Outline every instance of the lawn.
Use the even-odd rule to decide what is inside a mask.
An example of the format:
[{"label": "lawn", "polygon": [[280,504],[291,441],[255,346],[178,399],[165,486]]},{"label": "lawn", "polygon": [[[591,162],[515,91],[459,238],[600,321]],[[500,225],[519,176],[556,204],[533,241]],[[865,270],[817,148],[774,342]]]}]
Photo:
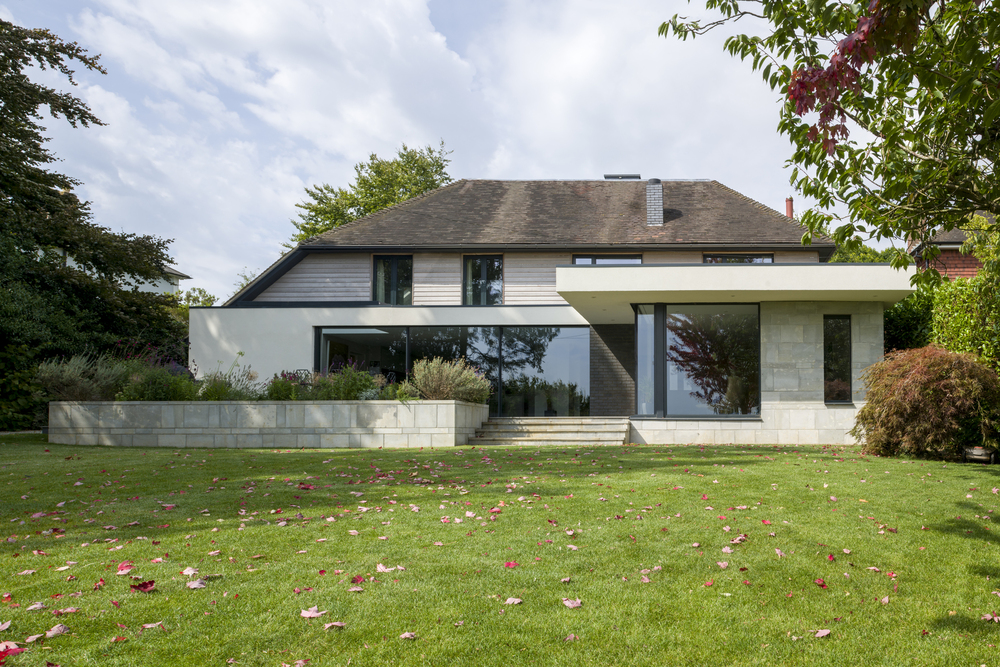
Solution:
[{"label": "lawn", "polygon": [[[715,446],[312,451],[123,449],[47,445],[41,436],[0,435],[0,513],[8,532],[0,552],[2,591],[0,638],[29,650],[6,658],[5,666],[32,665],[385,665],[829,664],[908,664],[993,665],[1000,661],[1000,624],[982,618],[1000,610],[1000,548],[991,518],[1000,503],[998,467],[864,457],[855,448]],[[43,634],[61,622],[69,631],[47,639]],[[152,580],[148,593],[131,588]]]}]

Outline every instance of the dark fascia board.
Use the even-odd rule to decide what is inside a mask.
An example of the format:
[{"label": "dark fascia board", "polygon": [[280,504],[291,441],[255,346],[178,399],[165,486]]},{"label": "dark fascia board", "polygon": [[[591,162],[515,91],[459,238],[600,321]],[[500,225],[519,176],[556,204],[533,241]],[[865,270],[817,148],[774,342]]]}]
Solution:
[{"label": "dark fascia board", "polygon": [[308,253],[348,253],[407,254],[426,252],[459,252],[465,254],[487,254],[507,251],[540,252],[566,251],[573,253],[595,252],[604,253],[632,253],[646,251],[681,250],[711,252],[752,253],[756,252],[799,251],[804,252],[817,251],[821,262],[828,261],[836,249],[835,245],[763,244],[722,244],[693,243],[689,244],[484,244],[466,244],[422,246],[306,246],[299,248]]},{"label": "dark fascia board", "polygon": [[249,301],[239,301],[228,305],[227,308],[301,308],[305,307],[324,308],[329,308],[333,307],[340,308],[363,307],[380,305],[374,301],[265,301],[261,302]]},{"label": "dark fascia board", "polygon": [[303,259],[309,253],[301,247],[297,247],[288,254],[285,258],[250,285],[232,301],[224,304],[224,307],[245,307],[249,304],[253,304],[253,300]]}]

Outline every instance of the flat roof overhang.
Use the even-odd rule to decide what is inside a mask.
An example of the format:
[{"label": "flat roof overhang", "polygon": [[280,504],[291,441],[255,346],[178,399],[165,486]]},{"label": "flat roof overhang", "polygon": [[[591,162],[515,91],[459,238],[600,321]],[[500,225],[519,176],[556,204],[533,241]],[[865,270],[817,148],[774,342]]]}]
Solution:
[{"label": "flat roof overhang", "polygon": [[781,301],[868,301],[892,305],[914,292],[909,280],[915,273],[915,267],[897,271],[887,264],[776,264],[652,264],[623,266],[607,265],[586,265],[560,266],[556,268],[556,288],[558,293],[591,324],[630,323],[635,321],[631,304],[650,303],[747,303]]}]

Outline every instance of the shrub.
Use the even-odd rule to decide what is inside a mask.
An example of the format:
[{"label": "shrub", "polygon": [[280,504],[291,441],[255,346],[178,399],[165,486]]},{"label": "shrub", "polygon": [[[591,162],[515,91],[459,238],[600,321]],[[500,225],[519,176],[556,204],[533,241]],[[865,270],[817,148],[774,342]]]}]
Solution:
[{"label": "shrub", "polygon": [[53,359],[40,363],[35,377],[46,393],[49,400],[72,401],[90,401],[113,400],[129,381],[131,372],[145,365],[144,360],[125,361],[106,355],[79,354],[67,359]]},{"label": "shrub", "polygon": [[0,430],[15,430],[39,427],[45,423],[44,403],[42,390],[36,379],[37,371],[31,350],[25,345],[8,345],[0,351]]},{"label": "shrub", "polygon": [[933,346],[892,353],[863,372],[862,377],[868,386],[866,403],[859,411],[851,434],[862,443],[864,452],[881,455],[905,454],[953,460],[962,456],[964,446],[976,445],[994,437],[1000,408],[1000,380],[995,372],[970,355],[953,353]]},{"label": "shrub", "polygon": [[237,363],[244,353],[238,352],[237,357],[227,371],[223,372],[219,369],[206,375],[202,382],[197,396],[198,400],[211,401],[245,401],[258,400],[264,395],[266,390],[257,381],[258,374],[251,369],[250,365],[241,366]]},{"label": "shrub", "polygon": [[421,397],[430,400],[459,400],[477,403],[486,403],[492,390],[489,380],[476,368],[467,364],[464,358],[453,361],[446,361],[438,357],[429,360],[425,359],[414,362],[411,383],[419,392]]},{"label": "shrub", "polygon": [[265,388],[264,397],[269,400],[291,401],[303,399],[308,396],[309,392],[307,381],[312,375],[306,376],[301,372],[293,371],[283,371],[275,375]]},{"label": "shrub", "polygon": [[370,395],[371,390],[378,392],[380,384],[385,382],[381,375],[376,378],[358,365],[354,363],[346,363],[324,377],[322,376],[314,380],[310,396],[313,400],[367,400],[360,397],[366,392]]},{"label": "shrub", "polygon": [[884,311],[884,352],[924,347],[932,342],[932,322],[934,299],[934,292],[927,289],[921,289]]},{"label": "shrub", "polygon": [[398,400],[404,402],[419,399],[419,391],[409,382],[405,380],[399,383],[389,384],[382,388],[379,398],[383,400]]},{"label": "shrub", "polygon": [[982,273],[972,279],[960,279],[940,285],[935,291],[932,324],[933,339],[936,344],[954,352],[978,355],[985,363],[995,370],[1000,370],[1000,311],[997,306],[1000,301],[1000,286],[997,279],[987,274]]},{"label": "shrub", "polygon": [[116,400],[123,401],[189,401],[194,400],[198,392],[197,386],[187,375],[174,372],[169,367],[147,366],[132,375],[128,384],[116,395]]}]

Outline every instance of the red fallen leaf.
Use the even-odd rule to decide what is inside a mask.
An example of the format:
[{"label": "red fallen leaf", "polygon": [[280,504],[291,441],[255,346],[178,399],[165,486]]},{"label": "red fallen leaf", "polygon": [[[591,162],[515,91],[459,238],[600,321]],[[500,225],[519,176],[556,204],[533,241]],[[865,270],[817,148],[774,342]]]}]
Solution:
[{"label": "red fallen leaf", "polygon": [[324,570],[319,570],[319,575],[321,576],[326,574],[326,571]]},{"label": "red fallen leaf", "polygon": [[706,587],[710,587],[714,585],[714,580],[711,580],[710,578],[710,580],[704,583],[703,586]]},{"label": "red fallen leaf", "polygon": [[126,637],[122,636],[117,636],[110,641],[115,642],[120,642],[125,641],[128,639]]},{"label": "red fallen leaf", "polygon": [[766,520],[762,520],[762,523],[765,525],[771,525],[771,523],[770,521],[765,519]]},{"label": "red fallen leaf", "polygon": [[117,575],[125,575],[129,573],[134,567],[133,561],[125,560],[118,564],[117,571]]},{"label": "red fallen leaf", "polygon": [[831,632],[829,629],[820,629],[815,635],[816,638],[820,638],[828,636]]},{"label": "red fallen leaf", "polygon": [[499,508],[493,507],[495,508],[492,508],[488,511],[489,513],[498,514],[502,512],[503,511]]},{"label": "red fallen leaf", "polygon": [[504,567],[507,568],[515,568],[519,566],[518,562],[512,561],[510,562],[505,562]]},{"label": "red fallen leaf", "polygon": [[10,593],[4,593],[0,601],[7,603],[11,601],[12,597]]},{"label": "red fallen leaf", "polygon": [[742,583],[745,585],[751,585],[751,582],[748,580],[744,580]]},{"label": "red fallen leaf", "polygon": [[701,500],[708,500],[708,498],[707,494],[703,494],[701,497]]},{"label": "red fallen leaf", "polygon": [[31,552],[35,555],[44,556],[50,555],[45,552],[41,550],[34,550]]},{"label": "red fallen leaf", "polygon": [[133,591],[147,593],[152,591],[155,587],[155,580],[148,580],[150,581],[141,582],[137,584],[130,585],[130,587]]},{"label": "red fallen leaf", "polygon": [[926,630],[922,630],[922,635],[925,636],[931,634]]},{"label": "red fallen leaf", "polygon": [[828,561],[833,562],[835,561],[835,558],[831,553],[828,557]]},{"label": "red fallen leaf", "polygon": [[110,601],[110,602],[115,608],[119,608],[120,606],[120,602],[113,600]]},{"label": "red fallen leaf", "polygon": [[813,582],[821,588],[826,589],[828,588],[823,579],[817,579]]},{"label": "red fallen leaf", "polygon": [[365,578],[364,577],[364,576],[359,574],[359,575],[354,576],[351,580],[351,584],[356,584],[363,583]]}]

